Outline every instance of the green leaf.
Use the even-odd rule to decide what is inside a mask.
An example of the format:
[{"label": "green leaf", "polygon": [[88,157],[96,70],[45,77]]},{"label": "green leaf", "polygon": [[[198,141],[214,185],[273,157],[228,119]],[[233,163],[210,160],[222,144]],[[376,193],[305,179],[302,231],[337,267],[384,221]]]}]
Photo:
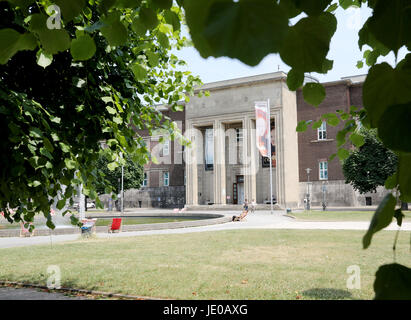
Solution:
[{"label": "green leaf", "polygon": [[397,221],[397,225],[400,226],[402,225],[402,222],[405,215],[403,214],[401,209],[396,209],[394,213],[394,217]]},{"label": "green leaf", "polygon": [[153,9],[144,7],[140,9],[139,16],[141,21],[145,26],[147,29],[151,30],[155,28],[158,25],[159,21],[158,21],[156,12]]},{"label": "green leaf", "polygon": [[302,72],[300,72],[294,69],[292,69],[288,72],[287,77],[287,85],[290,90],[295,91],[303,85],[304,79],[304,73]]},{"label": "green leaf", "polygon": [[304,85],[303,89],[303,93],[304,99],[307,103],[317,106],[323,101],[326,95],[325,89],[321,84],[312,82],[309,82]]},{"label": "green leaf", "polygon": [[381,63],[373,66],[370,70],[363,86],[363,103],[368,115],[372,127],[377,127],[379,121],[382,115],[389,106],[408,103],[411,99],[411,71],[407,69],[393,69],[388,63]]},{"label": "green leaf", "polygon": [[335,4],[332,4],[328,7],[326,11],[332,13],[337,9],[338,9],[338,3],[333,3]]},{"label": "green leaf", "polygon": [[295,2],[298,9],[299,8],[309,15],[318,15],[322,13],[332,1],[333,0],[294,0],[294,4]]},{"label": "green leaf", "polygon": [[176,31],[180,30],[181,26],[180,19],[178,15],[174,12],[170,10],[166,10],[164,13],[164,17],[166,22],[171,25],[173,26],[173,30]]},{"label": "green leaf", "polygon": [[388,226],[392,221],[394,215],[394,211],[396,200],[394,196],[390,193],[384,197],[374,214],[367,232],[363,238],[363,247],[364,249],[368,248],[371,243],[372,236],[377,232]]},{"label": "green leaf", "polygon": [[339,148],[337,152],[337,155],[340,160],[343,161],[349,157],[349,151],[343,148]]},{"label": "green leaf", "polygon": [[46,223],[47,227],[53,230],[55,229],[55,225],[54,224],[51,220],[47,220]]},{"label": "green leaf", "polygon": [[159,56],[159,55],[150,51],[145,52],[145,53],[148,59],[149,63],[151,67],[156,67],[158,65],[160,57]]},{"label": "green leaf", "polygon": [[58,201],[56,205],[56,208],[59,210],[63,209],[66,204],[66,200],[64,199],[62,199]]},{"label": "green leaf", "polygon": [[170,46],[168,38],[164,33],[160,32],[158,32],[157,37],[157,39],[160,45],[164,48],[169,48]]},{"label": "green leaf", "polygon": [[132,23],[131,27],[133,31],[138,35],[136,36],[143,36],[146,34],[147,30],[147,28],[144,23],[143,24],[141,20],[139,17],[135,17],[132,22]]},{"label": "green leaf", "polygon": [[357,68],[359,69],[363,68],[363,61],[358,61],[356,65]]},{"label": "green leaf", "polygon": [[307,130],[307,121],[302,120],[304,121],[299,121],[297,125],[296,130],[298,132],[303,132]]},{"label": "green leaf", "polygon": [[339,1],[340,6],[344,9],[347,9],[352,6],[359,7],[361,6],[360,0],[339,0]]},{"label": "green leaf", "polygon": [[0,64],[4,64],[16,53],[21,50],[33,50],[37,46],[37,42],[34,36],[29,33],[25,34],[21,34],[13,29],[7,28],[0,30]]},{"label": "green leaf", "polygon": [[51,64],[53,60],[53,55],[46,53],[41,50],[40,49],[37,53],[37,64],[42,67],[45,68]]},{"label": "green leaf", "polygon": [[76,162],[74,160],[68,159],[66,158],[64,161],[67,168],[67,169],[72,170],[70,169],[75,169],[76,165]]},{"label": "green leaf", "polygon": [[365,141],[363,136],[355,132],[351,134],[349,138],[354,145],[358,148],[362,146],[365,142]]},{"label": "green leaf", "polygon": [[70,48],[71,39],[67,31],[63,29],[55,29],[51,30],[47,29],[43,29],[39,34],[40,41],[42,45],[44,51],[50,54],[55,54],[66,50]]},{"label": "green leaf", "polygon": [[73,40],[72,41],[70,51],[72,56],[74,60],[79,61],[84,61],[89,59],[93,57],[96,51],[96,47],[93,38],[86,34],[83,35]]},{"label": "green leaf", "polygon": [[396,105],[387,107],[385,111],[380,118],[378,125],[378,135],[383,142],[385,146],[391,149],[396,151],[407,152],[411,152],[411,132],[410,128],[411,122],[411,101],[410,103],[401,105]]},{"label": "green leaf", "polygon": [[120,46],[125,44],[128,38],[128,34],[126,28],[120,20],[120,12],[111,12],[106,18],[102,19],[106,26],[102,27],[100,30],[103,35],[107,40],[110,46]]},{"label": "green leaf", "polygon": [[377,1],[372,15],[367,22],[369,30],[377,40],[390,49],[392,49],[395,53],[404,45],[411,43],[411,17],[410,2],[406,0],[392,0],[388,1]]},{"label": "green leaf", "polygon": [[159,8],[162,9],[170,9],[173,3],[173,0],[152,0],[153,4]]},{"label": "green leaf", "polygon": [[401,194],[401,199],[406,202],[411,202],[411,154],[409,153],[400,153],[399,155],[398,172],[397,170],[399,187]]},{"label": "green leaf", "polygon": [[313,16],[300,19],[296,24],[289,29],[288,33],[280,52],[281,59],[290,66],[304,72],[323,72],[327,54],[328,54],[330,41],[336,29],[337,22],[335,17],[331,14],[326,12],[318,16]]},{"label": "green leaf", "polygon": [[59,143],[60,147],[63,152],[65,153],[69,153],[70,151],[70,150],[69,146],[64,143],[60,142]]},{"label": "green leaf", "polygon": [[53,146],[48,138],[44,137],[43,142],[46,148],[49,152],[53,152],[54,151],[54,147]]},{"label": "green leaf", "polygon": [[113,115],[117,113],[116,109],[112,108],[114,107],[106,106],[106,110],[111,114],[113,114]]},{"label": "green leaf", "polygon": [[147,76],[147,71],[144,67],[137,63],[135,63],[131,65],[131,69],[136,79],[136,80],[141,81],[145,80]]},{"label": "green leaf", "polygon": [[394,173],[394,174],[387,178],[384,184],[384,187],[387,189],[391,189],[395,188],[398,184],[398,182],[397,173]]},{"label": "green leaf", "polygon": [[184,5],[187,21],[192,39],[196,47],[204,58],[211,56],[217,57],[224,56],[236,58],[245,63],[252,66],[257,65],[267,54],[278,52],[284,43],[288,28],[288,19],[285,10],[274,1],[268,0],[246,0],[235,2],[228,0],[196,0],[194,1],[185,1]]},{"label": "green leaf", "polygon": [[323,114],[322,117],[327,123],[328,124],[332,126],[336,126],[341,122],[335,113],[326,113],[328,114]]},{"label": "green leaf", "polygon": [[315,130],[321,127],[322,123],[323,123],[322,119],[321,119],[317,121],[312,124],[312,128]]},{"label": "green leaf", "polygon": [[380,266],[377,272],[374,284],[375,300],[411,300],[411,269],[399,264],[393,263],[395,264],[391,264]]},{"label": "green leaf", "polygon": [[86,0],[54,0],[54,3],[60,7],[62,16],[64,21],[66,23],[70,21],[82,12],[82,10],[85,6]]},{"label": "green leaf", "polygon": [[109,162],[107,166],[110,171],[114,171],[118,166],[118,163],[116,162],[111,162],[110,164]]}]

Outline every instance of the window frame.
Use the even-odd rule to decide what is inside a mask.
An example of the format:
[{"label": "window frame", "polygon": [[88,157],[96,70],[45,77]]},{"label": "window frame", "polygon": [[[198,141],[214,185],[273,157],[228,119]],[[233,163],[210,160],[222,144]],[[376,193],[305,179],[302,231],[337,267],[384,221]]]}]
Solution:
[{"label": "window frame", "polygon": [[[319,161],[319,180],[325,181],[323,180],[328,180],[328,161]],[[325,163],[325,167],[324,169],[324,165]]]},{"label": "window frame", "polygon": [[327,140],[327,130],[326,121],[323,121],[321,125],[317,130],[317,139],[318,141],[322,141]]},{"label": "window frame", "polygon": [[166,140],[163,144],[162,149],[162,156],[168,156],[170,153],[170,140]]},{"label": "window frame", "polygon": [[146,172],[143,173],[143,178],[142,187],[148,187],[148,173]]},{"label": "window frame", "polygon": [[[169,171],[165,171],[167,172],[163,172],[163,186],[169,186],[170,184],[170,176]],[[166,177],[167,174],[167,179]],[[167,185],[166,183],[167,180]]]}]

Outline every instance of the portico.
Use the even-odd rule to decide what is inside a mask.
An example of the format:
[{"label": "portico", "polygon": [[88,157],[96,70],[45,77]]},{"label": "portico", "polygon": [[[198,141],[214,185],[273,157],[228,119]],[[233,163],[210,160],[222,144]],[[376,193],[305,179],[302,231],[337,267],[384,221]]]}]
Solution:
[{"label": "portico", "polygon": [[[188,206],[214,204],[218,205],[241,204],[246,198],[249,202],[254,199],[259,203],[267,203],[272,195],[281,207],[297,207],[299,194],[298,163],[298,148],[296,128],[297,120],[296,100],[294,92],[289,91],[285,81],[287,76],[282,71],[263,75],[206,84],[200,89],[210,91],[210,96],[200,98],[196,95],[186,106],[186,136],[192,143],[191,147],[186,148],[185,160],[186,164],[186,198]],[[273,194],[270,196],[269,179],[269,162],[261,157],[256,146],[254,101],[270,99],[272,148],[273,156]]]}]

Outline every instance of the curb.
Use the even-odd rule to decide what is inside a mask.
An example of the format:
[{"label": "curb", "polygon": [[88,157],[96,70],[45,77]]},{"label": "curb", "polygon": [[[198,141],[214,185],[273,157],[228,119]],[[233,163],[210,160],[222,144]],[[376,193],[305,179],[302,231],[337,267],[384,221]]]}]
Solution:
[{"label": "curb", "polygon": [[30,288],[43,289],[47,290],[51,292],[72,293],[76,293],[92,295],[110,297],[131,300],[174,300],[167,298],[160,298],[144,296],[125,295],[123,294],[111,293],[98,291],[82,289],[68,288],[64,287],[52,289],[50,289],[46,286],[19,282],[7,281],[0,280],[0,286],[7,287],[19,287]]}]

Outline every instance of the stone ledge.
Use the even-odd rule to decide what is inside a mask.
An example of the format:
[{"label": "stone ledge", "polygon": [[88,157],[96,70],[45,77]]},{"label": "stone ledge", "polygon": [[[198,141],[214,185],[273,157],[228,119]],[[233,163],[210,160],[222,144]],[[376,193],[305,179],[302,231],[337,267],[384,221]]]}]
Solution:
[{"label": "stone ledge", "polygon": [[87,294],[91,295],[111,297],[123,299],[138,300],[169,300],[169,298],[161,298],[144,296],[124,295],[126,294],[111,293],[99,291],[80,289],[62,287],[58,289],[50,289],[46,286],[35,284],[7,281],[0,280],[0,286],[7,287],[21,287],[48,290],[51,292],[74,293]]},{"label": "stone ledge", "polygon": [[[231,218],[220,214],[213,214],[197,213],[195,215],[211,217],[210,219],[177,222],[157,223],[148,224],[126,225],[122,226],[122,232],[141,231],[184,228],[202,226],[231,222]],[[70,227],[68,228],[60,228],[52,230],[48,229],[35,229],[33,236],[46,236],[53,235],[76,234],[81,235],[80,228]],[[7,229],[5,230],[0,230],[0,237],[20,237],[20,229]],[[96,226],[96,233],[107,233],[110,226]],[[160,214],[155,214],[147,215],[149,214],[139,215],[142,216],[174,216],[173,214],[164,213]],[[121,215],[109,215],[115,217],[140,216],[137,214],[128,213]],[[175,214],[176,217],[193,216],[193,213],[182,213],[180,214]],[[102,217],[102,213],[99,214],[89,214],[88,217]]]}]

